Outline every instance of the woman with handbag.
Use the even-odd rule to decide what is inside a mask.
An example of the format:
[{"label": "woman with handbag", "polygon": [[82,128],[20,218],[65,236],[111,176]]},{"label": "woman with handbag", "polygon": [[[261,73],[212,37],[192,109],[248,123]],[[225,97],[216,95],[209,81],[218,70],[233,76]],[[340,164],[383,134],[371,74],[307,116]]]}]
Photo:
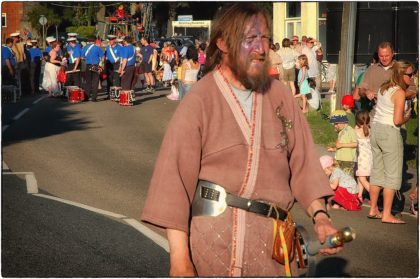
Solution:
[{"label": "woman with handbag", "polygon": [[58,84],[57,77],[60,69],[65,63],[63,60],[62,62],[58,53],[60,51],[61,43],[59,42],[53,42],[51,51],[48,54],[48,60],[45,65],[43,79],[42,84],[42,88],[48,92],[48,97],[54,97],[60,95],[61,92],[59,82]]},{"label": "woman with handbag", "polygon": [[[382,219],[382,223],[393,224],[406,224],[403,220],[399,219],[392,215],[391,210],[395,192],[400,190],[402,179],[403,147],[402,137],[400,133],[400,126],[409,121],[411,112],[411,109],[405,110],[405,91],[410,83],[414,75],[414,68],[412,64],[404,61],[396,61],[391,68],[392,72],[390,80],[382,85],[378,92],[376,110],[372,123],[371,141],[373,160],[373,166],[370,181],[370,189],[371,207],[368,218],[375,219]],[[383,208],[382,215],[379,211],[377,203],[381,188],[383,188]]]}]

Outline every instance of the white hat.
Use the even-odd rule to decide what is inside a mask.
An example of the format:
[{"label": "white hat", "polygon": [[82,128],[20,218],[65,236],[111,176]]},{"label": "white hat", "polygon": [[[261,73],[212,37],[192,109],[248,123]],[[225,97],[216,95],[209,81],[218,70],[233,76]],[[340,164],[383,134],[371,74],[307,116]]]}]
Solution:
[{"label": "white hat", "polygon": [[76,40],[76,38],[69,38],[65,41],[69,42],[73,42],[71,41],[75,42]]},{"label": "white hat", "polygon": [[32,44],[29,40],[28,42],[27,40],[26,45],[32,46]]},{"label": "white hat", "polygon": [[33,43],[38,43],[38,41],[34,39],[29,42]]},{"label": "white hat", "polygon": [[55,41],[57,40],[53,37],[47,37],[46,40],[49,44],[50,43]]},{"label": "white hat", "polygon": [[20,32],[13,32],[15,33],[11,33],[10,36],[11,37],[19,37],[20,36]]},{"label": "white hat", "polygon": [[122,38],[118,38],[117,37],[116,42],[121,43],[119,42],[123,42],[123,39]]},{"label": "white hat", "polygon": [[77,33],[68,33],[67,36],[72,37],[74,37],[78,35]]},{"label": "white hat", "polygon": [[118,37],[114,35],[107,35],[107,38],[110,40],[115,39]]}]

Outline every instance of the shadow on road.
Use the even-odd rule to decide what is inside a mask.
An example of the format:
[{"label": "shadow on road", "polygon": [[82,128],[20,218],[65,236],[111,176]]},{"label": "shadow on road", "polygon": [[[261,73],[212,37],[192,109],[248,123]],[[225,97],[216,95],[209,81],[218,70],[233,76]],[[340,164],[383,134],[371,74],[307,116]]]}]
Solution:
[{"label": "shadow on road", "polygon": [[58,202],[34,196],[26,193],[26,181],[14,175],[2,175],[2,277],[156,277],[163,277],[168,275],[169,268],[168,253],[130,226],[95,213]]},{"label": "shadow on road", "polygon": [[348,265],[347,260],[337,257],[329,257],[331,258],[324,259],[317,263],[315,277],[351,277],[351,275],[345,272],[346,266]]},{"label": "shadow on road", "polygon": [[[92,122],[80,117],[75,116],[81,112],[74,111],[67,109],[71,106],[81,106],[85,105],[84,103],[76,104],[70,104],[64,99],[53,99],[47,98],[37,105],[36,108],[29,111],[22,117],[30,117],[31,121],[17,121],[2,135],[2,147],[16,142],[47,137],[64,133],[77,130],[91,129],[92,128],[87,126]],[[3,106],[2,113],[9,108],[7,106]],[[55,117],[51,117],[52,114]]]}]

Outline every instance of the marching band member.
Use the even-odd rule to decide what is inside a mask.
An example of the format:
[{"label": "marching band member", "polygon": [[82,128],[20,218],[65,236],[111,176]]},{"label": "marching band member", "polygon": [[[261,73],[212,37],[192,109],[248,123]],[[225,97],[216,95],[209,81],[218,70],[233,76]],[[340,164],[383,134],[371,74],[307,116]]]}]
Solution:
[{"label": "marching band member", "polygon": [[105,52],[105,62],[107,78],[107,91],[110,96],[110,87],[115,86],[120,86],[120,77],[118,73],[120,65],[121,60],[120,56],[121,56],[122,49],[121,45],[117,44],[115,35],[108,35],[108,45]]},{"label": "marching band member", "polygon": [[95,44],[96,37],[88,37],[88,44],[84,47],[82,51],[82,55],[86,60],[86,81],[84,90],[88,98],[84,98],[87,99],[90,97],[90,93],[92,92],[93,96],[91,100],[96,103],[97,99],[97,94],[99,82],[99,73],[100,75],[99,67],[99,63],[102,58],[104,54],[102,49]]},{"label": "marching band member", "polygon": [[67,39],[67,52],[69,56],[69,63],[67,67],[67,84],[65,85],[74,85],[80,87],[81,87],[80,72],[80,63],[82,52],[81,48],[80,47],[76,42],[76,37],[72,37]]},{"label": "marching band member", "polygon": [[42,51],[38,48],[37,44],[38,44],[37,40],[31,40],[32,48],[29,49],[31,58],[30,69],[30,76],[31,90],[32,94],[38,94],[39,92],[40,79],[41,69],[41,60],[43,56]]},{"label": "marching band member", "polygon": [[125,37],[124,40],[124,47],[123,47],[121,56],[122,60],[119,71],[121,78],[121,84],[122,90],[132,90],[132,83],[134,76],[135,65],[136,59],[136,52],[134,44],[133,46],[131,37]]}]

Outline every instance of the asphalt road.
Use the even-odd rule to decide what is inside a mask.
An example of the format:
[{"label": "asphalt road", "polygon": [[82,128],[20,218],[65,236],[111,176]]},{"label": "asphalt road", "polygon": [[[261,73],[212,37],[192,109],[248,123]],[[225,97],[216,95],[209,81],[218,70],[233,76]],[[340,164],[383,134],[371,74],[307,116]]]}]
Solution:
[{"label": "asphalt road", "polygon": [[[178,103],[164,98],[168,91],[158,91],[150,95],[137,94],[137,101],[133,107],[122,107],[110,101],[101,101],[94,103],[70,104],[64,100],[46,98],[33,105],[39,97],[26,98],[16,104],[2,105],[2,151],[3,159],[12,171],[28,171],[34,173],[40,192],[120,214],[139,221],[153,168],[165,128]],[[117,220],[66,205],[25,194],[22,177],[2,175],[2,275],[39,277],[121,277],[166,276],[168,268],[167,253],[140,233]],[[418,219],[407,214],[402,215],[407,225],[386,225],[377,220],[367,219],[368,207],[359,212],[331,211],[336,227],[352,226],[357,232],[357,239],[347,245],[341,254],[329,257],[318,257],[316,276],[333,277],[418,277]],[[295,221],[312,231],[310,221],[297,204],[293,210]],[[25,108],[29,108],[17,121],[12,118]],[[163,235],[163,230],[153,229]]]}]

